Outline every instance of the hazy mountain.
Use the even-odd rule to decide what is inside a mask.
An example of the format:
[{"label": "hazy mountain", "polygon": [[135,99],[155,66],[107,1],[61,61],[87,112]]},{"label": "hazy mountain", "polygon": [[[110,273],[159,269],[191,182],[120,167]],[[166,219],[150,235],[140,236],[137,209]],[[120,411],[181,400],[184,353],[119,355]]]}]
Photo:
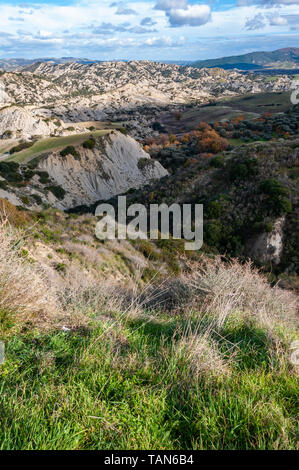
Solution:
[{"label": "hazy mountain", "polygon": [[194,67],[200,68],[209,67],[218,67],[226,69],[230,69],[237,68],[243,70],[251,70],[263,68],[278,68],[282,69],[284,68],[289,69],[294,68],[298,68],[299,64],[299,48],[291,47],[269,52],[254,52],[242,55],[225,57],[216,59],[197,61],[190,64]]},{"label": "hazy mountain", "polygon": [[7,59],[9,58],[0,59],[0,69],[7,71],[11,71],[28,66],[29,67],[34,64],[42,63],[49,62],[47,63],[59,64],[76,63],[85,64],[98,63],[102,61],[92,60],[83,58],[65,57],[60,58],[49,58],[27,59],[21,59],[17,58]]}]

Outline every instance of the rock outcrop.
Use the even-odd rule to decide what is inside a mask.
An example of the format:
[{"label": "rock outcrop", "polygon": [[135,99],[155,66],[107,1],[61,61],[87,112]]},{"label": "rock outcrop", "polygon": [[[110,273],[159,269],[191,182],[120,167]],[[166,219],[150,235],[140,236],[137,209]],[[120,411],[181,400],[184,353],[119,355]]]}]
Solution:
[{"label": "rock outcrop", "polygon": [[249,241],[248,246],[248,255],[253,259],[262,263],[272,263],[276,265],[280,263],[283,249],[283,228],[285,220],[285,215],[276,220],[273,226],[273,230],[269,233],[264,232]]},{"label": "rock outcrop", "polygon": [[53,183],[61,187],[66,193],[62,200],[57,199],[51,192],[47,194],[48,203],[60,209],[66,209],[81,205],[89,205],[99,200],[104,200],[127,191],[131,188],[138,188],[154,180],[167,175],[168,173],[159,162],[152,160],[149,156],[134,139],[119,132],[113,130],[109,135],[97,138],[95,146],[92,150],[81,146],[76,148],[77,156],[70,154],[62,157],[59,152],[51,153],[40,161],[38,169],[48,173]]}]

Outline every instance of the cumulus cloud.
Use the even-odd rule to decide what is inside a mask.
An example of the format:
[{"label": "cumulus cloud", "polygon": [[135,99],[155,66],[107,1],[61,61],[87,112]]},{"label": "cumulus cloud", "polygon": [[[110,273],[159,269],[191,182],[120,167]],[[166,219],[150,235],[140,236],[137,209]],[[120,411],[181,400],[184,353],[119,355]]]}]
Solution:
[{"label": "cumulus cloud", "polygon": [[265,16],[260,13],[251,18],[252,19],[248,18],[245,24],[245,28],[248,30],[255,30],[264,28],[266,25],[265,18],[263,17]]},{"label": "cumulus cloud", "polygon": [[20,17],[9,17],[8,19],[9,21],[20,22],[24,22],[24,18]]},{"label": "cumulus cloud", "polygon": [[299,14],[294,14],[292,15],[285,15],[285,19],[287,20],[289,27],[290,25],[290,30],[294,30],[295,31],[299,29]]},{"label": "cumulus cloud", "polygon": [[104,22],[98,26],[94,27],[92,24],[88,29],[92,29],[92,33],[98,35],[107,35],[112,34],[116,32],[120,33],[125,32],[127,32],[135,34],[139,34],[152,33],[157,31],[155,29],[151,29],[141,26],[138,25],[131,27],[130,23],[126,22],[118,25],[115,25],[111,23],[106,23]]},{"label": "cumulus cloud", "polygon": [[281,15],[277,12],[274,12],[270,14],[263,14],[261,13],[257,14],[252,18],[248,18],[245,24],[245,28],[248,30],[256,30],[261,29],[267,26],[267,25],[277,27],[290,26],[290,29],[297,29],[296,26],[298,22],[299,15]]},{"label": "cumulus cloud", "polygon": [[140,25],[145,26],[155,26],[153,25],[157,24],[157,22],[152,20],[150,17],[146,17],[141,20]]},{"label": "cumulus cloud", "polygon": [[254,5],[258,5],[264,7],[270,7],[282,5],[294,5],[299,4],[299,0],[239,0],[238,2],[238,6]]},{"label": "cumulus cloud", "polygon": [[286,18],[282,16],[276,15],[274,15],[269,18],[269,24],[272,26],[283,26],[288,24],[288,22]]},{"label": "cumulus cloud", "polygon": [[176,42],[172,38],[167,36],[159,37],[154,36],[154,37],[149,38],[146,40],[144,45],[150,47],[158,47],[156,48],[163,47],[174,47],[172,48],[180,47],[184,43],[185,39],[184,37],[180,37]]},{"label": "cumulus cloud", "polygon": [[184,25],[193,26],[200,26],[206,24],[210,20],[211,16],[211,11],[209,5],[188,5],[186,9],[172,9],[166,13],[168,17],[170,25],[173,27],[186,26]]},{"label": "cumulus cloud", "polygon": [[137,15],[137,12],[134,10],[129,8],[119,7],[118,8],[115,14],[118,15]]},{"label": "cumulus cloud", "polygon": [[138,25],[133,27],[129,29],[128,28],[128,32],[136,34],[142,34],[156,32],[158,31],[154,29],[143,28],[145,27],[139,26]]},{"label": "cumulus cloud", "polygon": [[122,2],[114,2],[110,4],[111,9],[112,8],[116,7],[117,9],[118,10],[114,13],[117,15],[137,15],[137,12],[126,5],[126,3]]},{"label": "cumulus cloud", "polygon": [[188,5],[188,4],[187,0],[158,0],[156,6],[155,4],[155,9],[158,10],[167,11],[177,9],[186,9]]}]

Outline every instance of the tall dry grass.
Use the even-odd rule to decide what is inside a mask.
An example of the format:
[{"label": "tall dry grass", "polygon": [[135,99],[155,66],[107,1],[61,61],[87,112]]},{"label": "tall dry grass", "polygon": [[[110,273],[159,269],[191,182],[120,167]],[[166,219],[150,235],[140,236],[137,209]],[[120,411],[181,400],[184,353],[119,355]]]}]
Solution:
[{"label": "tall dry grass", "polygon": [[0,314],[2,319],[11,319],[15,325],[20,326],[29,321],[38,326],[56,328],[66,327],[72,329],[89,326],[91,321],[102,322],[105,326],[103,335],[109,334],[116,328],[122,328],[126,321],[138,318],[144,324],[151,321],[163,312],[171,317],[176,316],[192,321],[196,318],[195,326],[183,330],[174,341],[174,356],[186,359],[193,376],[210,371],[217,375],[230,372],[230,360],[223,357],[215,340],[215,333],[219,335],[229,319],[236,317],[249,326],[253,325],[262,328],[266,333],[269,346],[275,357],[285,357],[283,350],[288,340],[283,341],[277,330],[285,323],[296,323],[297,299],[295,295],[276,286],[272,288],[265,278],[249,263],[240,264],[236,259],[226,263],[220,256],[213,259],[203,258],[201,262],[190,264],[187,271],[178,277],[157,283],[155,279],[140,289],[140,280],[136,280],[135,286],[124,285],[111,279],[103,280],[92,271],[81,270],[76,264],[70,264],[65,274],[61,276],[61,282],[52,282],[38,261],[31,263],[22,255],[23,231],[11,227],[5,220],[0,225]]},{"label": "tall dry grass", "polygon": [[0,223],[0,312],[2,318],[11,318],[17,323],[24,323],[28,321],[33,321],[39,324],[43,324],[48,323],[48,319],[57,313],[56,304],[56,300],[44,274],[39,265],[29,263],[22,255],[23,236],[22,232],[12,228],[6,220]]},{"label": "tall dry grass", "polygon": [[221,329],[227,317],[233,313],[238,313],[250,321],[258,322],[262,325],[277,321],[294,321],[298,310],[297,296],[291,292],[282,289],[277,286],[271,287],[266,278],[253,265],[250,261],[242,264],[235,259],[228,262],[224,261],[220,255],[212,259],[207,258],[200,264],[190,266],[189,273],[182,278],[191,293],[192,305],[197,307],[202,314],[210,314],[214,316],[217,328]]}]

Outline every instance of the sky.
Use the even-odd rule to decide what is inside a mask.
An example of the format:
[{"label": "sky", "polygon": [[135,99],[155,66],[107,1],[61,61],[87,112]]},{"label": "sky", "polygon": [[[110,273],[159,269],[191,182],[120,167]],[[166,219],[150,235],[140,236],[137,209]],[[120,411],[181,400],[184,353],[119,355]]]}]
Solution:
[{"label": "sky", "polygon": [[20,0],[0,0],[0,58],[25,58],[30,59],[52,57],[77,57],[102,60],[199,60],[247,53],[254,51],[269,51],[285,47],[299,47],[299,0],[135,0],[130,1],[98,0],[33,0],[27,3]]}]

